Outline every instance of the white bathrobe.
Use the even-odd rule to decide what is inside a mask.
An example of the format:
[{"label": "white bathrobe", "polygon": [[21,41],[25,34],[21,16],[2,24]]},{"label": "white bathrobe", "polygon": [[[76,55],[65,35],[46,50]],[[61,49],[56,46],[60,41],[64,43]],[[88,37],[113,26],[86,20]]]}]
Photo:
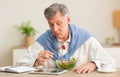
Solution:
[{"label": "white bathrobe", "polygon": [[[75,69],[79,67],[81,65],[86,63],[90,61],[94,61],[98,69],[108,68],[112,68],[111,70],[115,69],[115,62],[114,60],[104,49],[96,39],[97,38],[91,37],[82,45],[81,45],[71,57],[72,58],[73,56],[76,60],[77,58],[77,62],[74,68],[72,69]],[[45,49],[43,47],[42,45],[41,45],[37,42],[36,42],[28,48],[28,54],[26,54],[19,60],[18,61],[16,64],[18,65],[22,65],[33,66],[34,63],[38,56],[40,51]],[[66,49],[59,48],[61,49],[58,52],[60,57],[61,56],[62,56],[67,53],[67,51],[71,37],[70,36],[68,40],[64,42],[64,44],[66,47]],[[51,59],[50,59],[46,61],[43,66],[46,68],[55,68],[56,66],[55,61]],[[61,47],[62,44],[60,40],[58,40],[58,46]]]}]

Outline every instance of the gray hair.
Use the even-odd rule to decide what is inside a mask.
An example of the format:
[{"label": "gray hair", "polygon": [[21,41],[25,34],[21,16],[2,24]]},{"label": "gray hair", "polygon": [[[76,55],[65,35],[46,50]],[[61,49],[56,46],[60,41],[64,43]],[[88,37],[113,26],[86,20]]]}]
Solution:
[{"label": "gray hair", "polygon": [[49,20],[50,19],[59,11],[63,17],[64,16],[69,15],[69,11],[68,8],[63,4],[55,3],[49,6],[49,7],[45,9],[44,14],[47,20],[48,19]]}]

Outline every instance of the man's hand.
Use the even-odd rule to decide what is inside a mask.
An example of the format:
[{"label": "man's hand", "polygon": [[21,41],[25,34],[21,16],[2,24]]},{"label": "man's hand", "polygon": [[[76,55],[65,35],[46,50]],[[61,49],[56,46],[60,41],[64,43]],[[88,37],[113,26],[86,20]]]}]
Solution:
[{"label": "man's hand", "polygon": [[78,67],[75,71],[77,73],[89,73],[94,71],[94,69],[95,71],[97,67],[95,63],[94,62],[91,62],[84,64]]},{"label": "man's hand", "polygon": [[34,62],[34,66],[38,66],[44,64],[44,62],[51,58],[53,58],[53,53],[47,50],[43,50],[41,51],[40,51],[39,55],[35,63]]}]

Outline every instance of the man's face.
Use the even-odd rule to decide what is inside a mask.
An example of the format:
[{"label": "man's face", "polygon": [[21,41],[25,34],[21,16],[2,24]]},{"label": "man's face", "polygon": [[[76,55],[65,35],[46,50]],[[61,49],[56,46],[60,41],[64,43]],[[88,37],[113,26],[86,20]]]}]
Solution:
[{"label": "man's face", "polygon": [[53,16],[49,21],[48,19],[49,26],[51,30],[56,37],[60,39],[64,39],[64,38],[68,37],[69,32],[69,28],[68,25],[70,21],[70,17],[69,16],[63,17],[65,16],[62,16],[60,12],[58,12],[54,15],[56,16]]}]

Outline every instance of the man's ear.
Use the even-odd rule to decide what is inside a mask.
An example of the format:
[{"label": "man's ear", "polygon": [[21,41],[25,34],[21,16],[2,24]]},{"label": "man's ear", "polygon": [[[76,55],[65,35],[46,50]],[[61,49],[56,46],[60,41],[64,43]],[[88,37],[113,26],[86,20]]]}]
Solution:
[{"label": "man's ear", "polygon": [[70,16],[67,16],[67,21],[69,25],[70,22]]}]

